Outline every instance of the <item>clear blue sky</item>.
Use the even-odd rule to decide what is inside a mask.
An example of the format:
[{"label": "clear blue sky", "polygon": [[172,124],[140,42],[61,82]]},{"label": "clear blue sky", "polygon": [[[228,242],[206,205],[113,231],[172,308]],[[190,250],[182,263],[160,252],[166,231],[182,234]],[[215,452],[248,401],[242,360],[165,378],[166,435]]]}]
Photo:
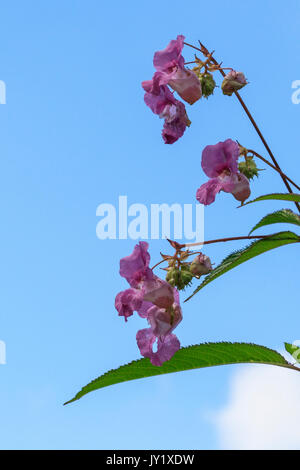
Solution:
[{"label": "clear blue sky", "polygon": [[[299,172],[299,129],[300,107],[291,103],[291,82],[300,78],[299,1],[237,1],[143,2],[55,0],[51,2],[1,0],[0,57],[0,78],[7,84],[7,105],[0,105],[1,205],[1,254],[0,339],[7,343],[7,364],[0,367],[0,445],[2,449],[219,448],[216,432],[207,415],[227,400],[229,379],[235,367],[215,368],[126,383],[98,391],[67,407],[61,405],[89,381],[104,372],[139,357],[134,334],[145,323],[136,316],[126,326],[114,310],[114,296],[126,286],[118,274],[119,258],[130,253],[135,242],[129,240],[100,241],[96,236],[96,207],[103,202],[116,203],[119,195],[126,194],[130,203],[193,203],[197,187],[207,179],[199,168],[203,146],[231,137],[263,153],[263,148],[237,102],[216,92],[214,98],[195,104],[188,113],[193,124],[181,140],[171,146],[164,145],[160,137],[161,122],[145,107],[140,82],[153,76],[152,55],[179,34],[184,34],[188,42],[196,43],[199,38],[227,65],[244,71],[250,83],[242,92],[285,171],[290,174]],[[299,271],[295,259],[295,246],[290,246],[267,254],[240,267],[209,286],[184,307],[184,319],[177,332],[183,346],[208,341],[250,341],[280,349],[283,341],[297,340]],[[236,210],[236,203],[230,195],[222,195],[205,212],[205,238],[245,234],[264,213],[282,206],[271,202]],[[280,179],[267,170],[252,186],[253,195],[285,190]],[[238,245],[211,246],[206,252],[215,263]],[[158,260],[159,251],[168,249],[165,241],[154,241],[150,248],[153,261]],[[187,59],[194,57],[190,49],[183,53]]]}]

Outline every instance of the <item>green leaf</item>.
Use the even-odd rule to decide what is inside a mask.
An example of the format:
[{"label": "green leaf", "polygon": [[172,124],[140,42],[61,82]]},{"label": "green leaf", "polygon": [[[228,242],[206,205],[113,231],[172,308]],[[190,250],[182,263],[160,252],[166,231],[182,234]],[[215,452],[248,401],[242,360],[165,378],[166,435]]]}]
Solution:
[{"label": "green leaf", "polygon": [[294,233],[289,231],[284,231],[269,236],[269,237],[255,241],[246,247],[242,249],[232,253],[223,260],[214,270],[210,272],[196,289],[191,296],[186,299],[185,302],[190,299],[205,286],[228,271],[249,260],[263,253],[275,248],[285,245],[298,242],[300,241],[300,237]]},{"label": "green leaf", "polygon": [[245,205],[260,201],[269,200],[280,200],[296,202],[300,202],[300,194],[292,193],[271,193],[273,194],[269,194],[258,197],[253,200],[247,202],[240,206],[238,207],[244,207]]},{"label": "green leaf", "polygon": [[296,214],[292,211],[288,209],[283,209],[269,214],[262,218],[259,223],[255,225],[253,229],[249,232],[249,235],[254,231],[259,228],[268,225],[278,223],[289,223],[300,226],[300,216]]},{"label": "green leaf", "polygon": [[268,364],[298,370],[283,358],[278,352],[259,345],[243,343],[223,343],[206,343],[182,348],[174,355],[172,359],[164,363],[161,367],[153,366],[148,358],[141,359],[107,372],[84,387],[76,394],[74,398],[64,404],[72,403],[90,392],[109,386],[123,382],[160,375],[188,370],[220,365],[246,363],[253,363]]},{"label": "green leaf", "polygon": [[285,348],[287,352],[291,354],[298,364],[299,362],[300,364],[300,346],[295,344],[285,343]]}]

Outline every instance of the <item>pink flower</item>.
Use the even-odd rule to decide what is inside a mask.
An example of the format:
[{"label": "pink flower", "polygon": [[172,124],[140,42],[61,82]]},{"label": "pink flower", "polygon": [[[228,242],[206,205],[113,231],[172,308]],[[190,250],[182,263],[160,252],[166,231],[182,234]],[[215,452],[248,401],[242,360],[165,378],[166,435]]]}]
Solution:
[{"label": "pink flower", "polygon": [[146,279],[153,279],[153,272],[149,267],[150,259],[150,255],[148,252],[148,243],[144,242],[141,242],[135,246],[132,254],[120,260],[120,275],[127,280],[131,287],[138,287]]},{"label": "pink flower", "polygon": [[131,288],[117,294],[115,301],[115,306],[118,312],[119,312],[119,316],[124,316],[126,322],[129,316],[133,315],[133,311],[137,311],[141,308],[143,301],[143,296],[142,292],[136,289]]},{"label": "pink flower", "polygon": [[162,340],[174,330],[182,320],[182,312],[180,306],[174,302],[172,306],[166,309],[153,306],[149,309],[148,314],[148,321],[150,325],[154,335]]},{"label": "pink flower", "polygon": [[190,125],[184,104],[177,100],[173,95],[167,86],[168,85],[180,95],[182,99],[190,104],[192,104],[202,97],[202,93],[200,80],[194,72],[184,67],[184,59],[182,55],[182,51],[184,44],[184,36],[179,35],[176,40],[172,40],[164,50],[155,53],[153,62],[156,69],[152,79],[147,81],[142,82],[142,86],[146,93],[144,97],[145,102],[153,112],[165,120],[162,135],[165,143],[170,144],[174,143],[184,134],[186,127]]},{"label": "pink flower", "polygon": [[163,112],[161,116],[165,118],[162,134],[165,144],[171,144],[177,141],[184,133],[189,123],[184,104],[176,100],[176,103],[166,107]]},{"label": "pink flower", "polygon": [[[180,344],[176,336],[171,333],[182,319],[182,314],[179,302],[179,295],[177,290],[173,288],[170,284],[154,275],[151,269],[149,268],[150,256],[148,252],[148,244],[145,242],[140,242],[134,249],[132,254],[120,260],[120,275],[125,278],[132,287],[117,294],[115,301],[115,306],[120,316],[124,316],[125,320],[136,311],[142,318],[146,318],[151,327],[137,332],[137,342],[142,355],[149,358],[154,365],[160,365],[165,361],[170,359],[176,351],[180,348]],[[157,339],[157,352],[153,353],[153,344]]]},{"label": "pink flower", "polygon": [[165,308],[165,309],[169,308],[173,305],[174,301],[174,290],[172,286],[167,282],[161,279],[156,276],[151,280],[147,280],[144,284],[144,300],[150,302],[156,306],[160,308]]},{"label": "pink flower", "polygon": [[[142,355],[149,358],[152,364],[157,366],[161,366],[163,362],[167,361],[174,355],[176,351],[180,349],[180,343],[177,337],[172,332],[182,320],[182,312],[179,303],[179,296],[177,290],[174,289],[174,304],[168,308],[160,308],[156,306],[152,306],[148,311],[148,323],[150,324],[150,328],[139,330],[136,337],[138,346]],[[157,340],[157,351],[153,352],[153,346]]]},{"label": "pink flower", "polygon": [[[164,340],[159,339],[155,336],[150,328],[146,328],[138,331],[136,337],[137,343],[141,353],[144,357],[148,357],[153,365],[157,366],[161,366],[164,362],[170,360],[173,356],[180,348],[180,343],[177,337],[173,333],[165,337]],[[153,353],[153,345],[157,339],[157,351]]]},{"label": "pink flower", "polygon": [[190,104],[194,103],[201,98],[202,95],[201,84],[197,76],[193,71],[189,70],[184,67],[184,59],[182,55],[182,50],[184,46],[184,36],[178,35],[176,40],[172,40],[164,50],[155,53],[153,62],[154,66],[159,74],[159,84],[162,85],[169,84],[179,95],[182,99]]},{"label": "pink flower", "polygon": [[153,63],[156,70],[164,72],[169,72],[169,74],[175,73],[178,67],[184,68],[184,59],[182,55],[182,51],[184,46],[184,41],[185,37],[182,35],[178,35],[176,40],[171,40],[167,47],[163,50],[156,52],[154,56]]},{"label": "pink flower", "polygon": [[239,201],[244,202],[250,195],[250,188],[248,179],[238,171],[238,167],[239,147],[237,143],[230,139],[225,140],[227,141],[205,147],[202,154],[202,168],[206,175],[210,178],[208,182],[203,184],[197,191],[196,196],[197,200],[204,205],[208,205],[214,202],[217,193],[221,191],[232,193],[233,196]]},{"label": "pink flower", "polygon": [[177,141],[184,133],[187,127],[190,123],[186,113],[184,104],[176,99],[166,85],[158,85],[157,74],[151,81],[143,82],[143,86],[146,92],[144,98],[145,102],[155,114],[159,115],[159,117],[165,120],[162,135],[165,143],[171,144]]}]

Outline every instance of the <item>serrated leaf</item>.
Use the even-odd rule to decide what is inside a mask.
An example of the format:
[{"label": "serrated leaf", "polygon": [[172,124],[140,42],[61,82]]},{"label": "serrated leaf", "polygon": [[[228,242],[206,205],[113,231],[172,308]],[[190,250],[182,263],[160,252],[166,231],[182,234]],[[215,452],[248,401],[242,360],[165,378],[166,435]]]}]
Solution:
[{"label": "serrated leaf", "polygon": [[161,367],[153,366],[149,359],[141,359],[107,372],[87,385],[72,399],[64,404],[68,404],[77,400],[91,392],[105,387],[124,382],[148,377],[213,366],[230,364],[253,363],[268,364],[298,370],[289,363],[277,352],[273,350],[259,345],[244,343],[223,343],[206,343],[182,348],[174,355],[172,359],[164,363]]},{"label": "serrated leaf", "polygon": [[289,244],[298,242],[300,241],[300,237],[294,233],[289,231],[285,231],[283,232],[279,232],[266,238],[255,241],[246,247],[242,249],[232,253],[223,260],[214,270],[210,272],[192,294],[185,301],[185,302],[190,299],[205,286],[230,270],[247,261],[261,254],[278,247]]},{"label": "serrated leaf", "polygon": [[264,226],[273,224],[278,223],[289,223],[300,226],[300,216],[295,213],[289,209],[283,209],[269,214],[262,218],[259,223],[255,225],[249,233],[249,235],[254,231],[259,228]]},{"label": "serrated leaf", "polygon": [[295,344],[285,343],[285,348],[288,353],[292,355],[292,356],[298,364],[299,362],[300,364],[300,346]]},{"label": "serrated leaf", "polygon": [[260,196],[252,200],[247,202],[240,206],[238,207],[243,207],[249,204],[260,201],[269,200],[281,200],[295,202],[300,202],[300,194],[294,193],[271,193],[273,194],[269,194],[261,196]]}]

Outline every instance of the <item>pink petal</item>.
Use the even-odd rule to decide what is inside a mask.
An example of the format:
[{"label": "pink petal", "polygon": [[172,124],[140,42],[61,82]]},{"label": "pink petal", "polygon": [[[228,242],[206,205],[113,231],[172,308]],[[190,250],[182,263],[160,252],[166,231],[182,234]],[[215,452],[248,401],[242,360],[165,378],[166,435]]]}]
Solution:
[{"label": "pink petal", "polygon": [[124,316],[126,322],[128,317],[132,315],[134,311],[136,311],[140,309],[142,305],[143,300],[143,296],[142,292],[136,289],[131,288],[121,292],[116,295],[115,302],[115,306],[120,316]]},{"label": "pink petal", "polygon": [[163,341],[158,338],[157,352],[152,355],[151,361],[153,365],[160,366],[165,362],[171,359],[176,352],[180,349],[180,342],[177,337],[177,336],[173,334],[169,334],[169,335],[165,337]]},{"label": "pink petal", "polygon": [[173,107],[171,110],[169,107],[169,115],[166,117],[162,133],[163,138],[166,144],[171,144],[177,141],[184,133],[186,129],[188,123],[188,119],[185,108],[184,104],[177,100],[176,101],[176,112],[171,114],[170,111],[173,111]]},{"label": "pink petal", "polygon": [[180,349],[180,343],[177,337],[173,334],[167,335],[162,342],[159,338],[157,344],[157,352],[153,352],[153,345],[156,340],[156,336],[152,332],[151,328],[146,328],[148,329],[138,330],[136,337],[138,346],[142,355],[149,358],[152,364],[157,366],[161,366],[163,362],[170,360],[173,355]]},{"label": "pink petal", "polygon": [[120,260],[120,275],[126,279],[132,287],[137,287],[137,284],[143,279],[152,277],[152,271],[148,268],[150,260],[150,255],[148,252],[148,243],[144,242],[141,242],[135,246],[133,251],[131,255],[125,257]]},{"label": "pink petal", "polygon": [[149,106],[153,113],[160,115],[164,111],[165,107],[172,104],[176,104],[176,100],[172,93],[167,86],[163,85],[156,86],[154,81],[147,82],[147,90],[151,90],[146,92],[144,96],[144,100],[147,106]]},{"label": "pink petal", "polygon": [[149,309],[153,307],[153,305],[152,303],[147,301],[143,301],[140,308],[137,311],[137,312],[141,318],[148,318],[148,315]]},{"label": "pink petal", "polygon": [[174,290],[171,285],[167,282],[161,279],[154,275],[153,279],[144,282],[144,300],[150,302],[155,305],[161,308],[167,308],[171,307],[174,301]]},{"label": "pink petal", "polygon": [[225,172],[220,175],[219,175],[218,179],[222,187],[222,190],[225,192],[231,193],[233,190],[235,186],[237,180],[237,176],[234,172],[234,174],[228,174],[226,170]]},{"label": "pink petal", "polygon": [[211,145],[205,147],[202,153],[202,168],[206,175],[211,178],[216,177],[221,174],[224,170],[228,170],[232,173],[237,173],[238,167],[239,147],[237,143],[230,139],[225,140],[227,141],[217,143],[219,144]]},{"label": "pink petal", "polygon": [[172,79],[168,82],[171,87],[177,92],[182,99],[192,105],[201,98],[202,94],[201,84],[197,76],[194,72],[184,68],[185,69],[178,69]]},{"label": "pink petal", "polygon": [[180,306],[173,304],[172,308],[166,309],[156,307],[158,306],[153,306],[148,312],[148,321],[152,329],[154,335],[158,338],[162,339],[173,331],[178,325],[182,319],[182,312]]},{"label": "pink petal", "polygon": [[154,56],[153,63],[155,68],[159,71],[164,71],[168,70],[171,72],[173,67],[179,66],[182,67],[184,66],[184,59],[181,54],[184,46],[184,41],[185,37],[181,35],[178,35],[176,40],[171,40],[167,47],[163,50],[156,52]]},{"label": "pink petal", "polygon": [[222,184],[220,182],[218,178],[213,178],[208,181],[209,182],[204,183],[197,191],[196,196],[196,198],[200,204],[209,205],[215,201],[216,194],[220,192],[222,188]]},{"label": "pink petal", "polygon": [[243,202],[249,197],[251,193],[249,181],[246,176],[241,173],[237,173],[236,178],[235,185],[232,191],[231,191],[234,197],[239,201]]}]

